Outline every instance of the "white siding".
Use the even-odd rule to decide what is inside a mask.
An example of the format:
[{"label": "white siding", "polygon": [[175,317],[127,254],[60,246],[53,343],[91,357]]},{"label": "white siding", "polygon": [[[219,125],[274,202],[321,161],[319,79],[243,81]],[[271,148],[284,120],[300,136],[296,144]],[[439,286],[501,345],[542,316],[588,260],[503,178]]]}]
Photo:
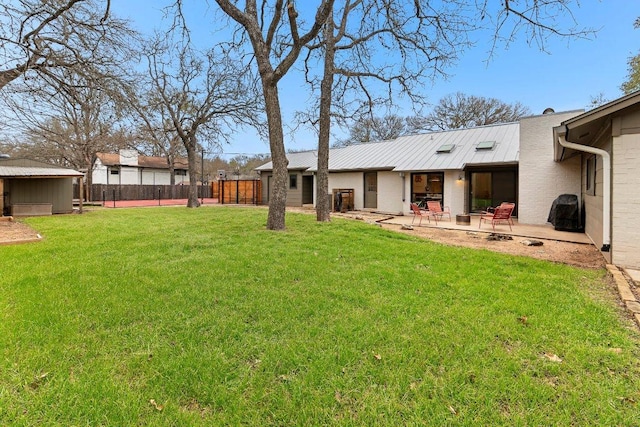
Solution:
[{"label": "white siding", "polygon": [[[402,178],[398,172],[385,171],[383,172],[378,172],[378,196],[377,211],[385,213],[396,214],[403,214],[405,207],[403,206],[402,195]],[[406,208],[408,211],[408,202],[406,202]]]},{"label": "white siding", "polygon": [[328,182],[329,193],[332,194],[334,189],[354,189],[354,206],[355,210],[362,210],[364,205],[364,177],[362,172],[346,172],[342,173],[329,173]]},{"label": "white siding", "polygon": [[630,268],[640,268],[640,250],[638,250],[638,242],[640,242],[640,199],[639,195],[640,181],[640,134],[633,134],[613,137],[613,174],[612,227],[612,260],[614,264]]},{"label": "white siding", "polygon": [[107,184],[107,175],[108,171],[106,166],[103,165],[101,161],[97,159],[94,166],[92,173],[92,184]]},{"label": "white siding", "polygon": [[[117,181],[117,175],[111,175],[110,180],[110,184],[118,183],[122,185],[133,185],[140,184],[140,179],[139,172],[138,168],[134,167],[126,167],[122,166],[120,170],[119,177],[120,175],[119,181]],[[112,182],[111,178],[115,178],[113,180],[118,182]]]},{"label": "white siding", "polygon": [[[111,169],[118,170],[119,166],[108,167],[103,165],[99,158],[94,165],[92,174],[93,184],[107,184],[136,185],[140,184],[147,185],[170,185],[170,174],[168,169],[155,169],[139,168],[134,166],[130,167],[123,166],[118,174],[111,174]],[[189,176],[187,171],[186,175],[176,175],[175,180],[176,185],[189,182]]]},{"label": "white siding", "polygon": [[581,191],[581,165],[580,156],[559,163],[554,161],[553,127],[558,126],[563,121],[576,116],[576,111],[564,113],[549,114],[524,118],[520,121],[519,191],[518,221],[522,223],[531,224],[545,224],[553,201],[561,194],[574,194],[580,197]]},{"label": "white siding", "polygon": [[455,220],[455,215],[465,213],[465,202],[466,186],[467,182],[458,178],[464,177],[464,172],[460,171],[445,171],[444,180],[444,192],[443,196],[444,200],[444,205],[449,207],[452,216],[452,220]]}]

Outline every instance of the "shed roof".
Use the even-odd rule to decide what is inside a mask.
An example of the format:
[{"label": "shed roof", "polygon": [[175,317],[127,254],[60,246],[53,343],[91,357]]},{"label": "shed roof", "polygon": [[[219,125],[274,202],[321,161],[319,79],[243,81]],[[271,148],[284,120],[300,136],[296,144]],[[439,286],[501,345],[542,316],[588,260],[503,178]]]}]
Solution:
[{"label": "shed roof", "polygon": [[[380,170],[409,171],[448,170],[463,170],[466,166],[477,165],[516,164],[519,159],[519,123],[506,123],[458,130],[454,130],[399,137],[393,140],[349,146],[342,148],[331,149],[329,155],[329,171]],[[317,151],[309,151],[287,154],[290,170],[317,171]],[[494,142],[493,149],[477,150],[479,143]],[[273,167],[271,161],[255,169],[262,171],[270,171]],[[451,149],[446,152],[438,152],[443,145],[452,145]]]},{"label": "shed roof", "polygon": [[0,159],[0,178],[55,178],[80,177],[84,174],[75,170],[28,159],[13,159]]}]

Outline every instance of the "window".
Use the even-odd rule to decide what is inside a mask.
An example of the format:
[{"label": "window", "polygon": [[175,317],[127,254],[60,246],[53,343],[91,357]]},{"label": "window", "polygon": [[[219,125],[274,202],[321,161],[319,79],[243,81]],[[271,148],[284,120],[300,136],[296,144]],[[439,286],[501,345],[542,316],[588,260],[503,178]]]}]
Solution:
[{"label": "window", "polygon": [[289,177],[289,189],[297,189],[297,175],[295,174],[290,174]]},{"label": "window", "polygon": [[442,144],[436,151],[436,153],[450,153],[453,149],[455,146],[455,144]]},{"label": "window", "polygon": [[113,175],[117,175],[119,174],[119,170],[117,169],[110,169],[110,174]]},{"label": "window", "polygon": [[186,176],[186,170],[184,170],[176,169],[175,171],[175,175],[178,176]]},{"label": "window", "polygon": [[495,145],[495,141],[482,141],[481,143],[480,141],[476,147],[476,151],[487,150],[491,150],[493,149]]},{"label": "window", "polygon": [[596,156],[592,155],[587,159],[586,164],[586,187],[585,191],[587,195],[595,196],[596,178]]}]

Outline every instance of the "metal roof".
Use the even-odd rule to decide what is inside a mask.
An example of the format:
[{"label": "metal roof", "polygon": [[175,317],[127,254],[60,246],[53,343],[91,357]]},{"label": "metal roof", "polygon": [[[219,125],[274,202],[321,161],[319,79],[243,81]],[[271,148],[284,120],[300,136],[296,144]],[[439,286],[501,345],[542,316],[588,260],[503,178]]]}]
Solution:
[{"label": "metal roof", "polygon": [[[331,149],[329,155],[329,170],[333,172],[361,170],[425,171],[434,170],[463,170],[466,166],[479,165],[514,164],[519,161],[519,123],[508,123],[464,129],[405,136],[400,137],[394,140],[348,146],[343,148]],[[317,151],[288,153],[289,170],[317,171]],[[493,149],[476,151],[477,144],[488,141],[496,141]],[[454,149],[447,153],[437,152],[440,147],[447,144],[455,145]],[[272,171],[272,162],[256,168],[260,171]]]},{"label": "metal roof", "polygon": [[72,169],[65,168],[27,159],[15,159],[10,158],[6,159],[0,159],[0,178],[44,178],[57,177],[61,178],[66,177],[79,177],[84,175],[82,173]]}]

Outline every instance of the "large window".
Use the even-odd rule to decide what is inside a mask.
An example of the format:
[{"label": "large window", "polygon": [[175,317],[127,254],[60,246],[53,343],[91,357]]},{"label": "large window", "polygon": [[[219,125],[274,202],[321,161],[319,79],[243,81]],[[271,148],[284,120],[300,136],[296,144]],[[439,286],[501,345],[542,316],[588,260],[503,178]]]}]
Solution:
[{"label": "large window", "polygon": [[432,172],[426,173],[413,173],[411,181],[411,202],[424,202],[434,200],[443,202],[443,191],[444,173],[440,172]]},{"label": "large window", "polygon": [[289,189],[297,189],[297,174],[290,174],[289,177]]}]

